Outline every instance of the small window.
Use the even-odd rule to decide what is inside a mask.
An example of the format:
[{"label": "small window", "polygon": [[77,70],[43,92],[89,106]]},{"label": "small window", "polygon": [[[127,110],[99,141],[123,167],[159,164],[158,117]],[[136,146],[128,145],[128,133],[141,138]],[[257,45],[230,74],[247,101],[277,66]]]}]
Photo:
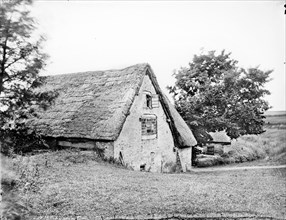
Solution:
[{"label": "small window", "polygon": [[148,94],[146,94],[146,107],[148,108],[152,108],[152,96]]},{"label": "small window", "polygon": [[152,93],[150,91],[144,90],[143,92],[144,96],[142,97],[145,97],[144,104],[144,106],[142,106],[146,109],[152,109],[153,107],[153,100]]},{"label": "small window", "polygon": [[145,115],[141,117],[141,127],[142,139],[152,139],[157,137],[157,117],[154,115]]},{"label": "small window", "polygon": [[141,164],[140,167],[140,171],[145,171],[146,165],[147,164]]},{"label": "small window", "polygon": [[151,159],[151,163],[154,163],[155,155],[155,153],[153,152],[150,153]]}]

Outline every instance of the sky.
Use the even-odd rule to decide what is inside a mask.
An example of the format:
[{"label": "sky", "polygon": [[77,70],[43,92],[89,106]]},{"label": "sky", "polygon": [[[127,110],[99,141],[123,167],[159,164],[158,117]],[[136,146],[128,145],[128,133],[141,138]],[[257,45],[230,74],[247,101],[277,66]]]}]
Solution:
[{"label": "sky", "polygon": [[167,94],[166,86],[175,84],[173,72],[187,66],[191,62],[194,55],[213,50],[219,52],[224,49],[231,53],[231,58],[237,60],[240,67],[247,68],[259,66],[261,70],[274,70],[271,76],[272,80],[266,84],[266,88],[271,91],[271,95],[265,97],[272,107],[272,111],[286,110],[285,71],[285,28],[284,1],[171,1],[81,1],[69,0],[49,1],[37,0],[34,4],[32,11],[38,22],[39,31],[45,35],[47,40],[44,45],[44,49],[50,56],[45,70],[41,74],[45,75],[124,68],[139,63],[150,63],[162,90]]}]

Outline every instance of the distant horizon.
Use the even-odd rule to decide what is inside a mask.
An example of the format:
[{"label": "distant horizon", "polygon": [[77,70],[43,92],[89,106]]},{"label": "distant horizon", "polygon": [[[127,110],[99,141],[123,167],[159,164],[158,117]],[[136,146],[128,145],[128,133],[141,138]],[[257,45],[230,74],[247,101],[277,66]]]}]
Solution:
[{"label": "distant horizon", "polygon": [[[269,111],[268,109],[265,113],[267,116],[267,114],[272,115],[284,115],[285,114],[286,116],[286,110],[276,110],[272,111],[271,108]],[[272,114],[269,114],[270,113]]]}]

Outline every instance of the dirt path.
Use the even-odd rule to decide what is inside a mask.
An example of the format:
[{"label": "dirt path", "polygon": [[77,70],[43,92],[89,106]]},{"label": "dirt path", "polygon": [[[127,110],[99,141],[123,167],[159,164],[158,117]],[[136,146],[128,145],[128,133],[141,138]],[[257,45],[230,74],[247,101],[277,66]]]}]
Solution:
[{"label": "dirt path", "polygon": [[250,166],[232,167],[224,167],[226,166],[220,167],[214,167],[200,168],[196,168],[192,169],[192,172],[209,172],[224,171],[239,170],[243,170],[260,169],[271,169],[282,168],[286,168],[286,165],[274,165],[270,166]]}]

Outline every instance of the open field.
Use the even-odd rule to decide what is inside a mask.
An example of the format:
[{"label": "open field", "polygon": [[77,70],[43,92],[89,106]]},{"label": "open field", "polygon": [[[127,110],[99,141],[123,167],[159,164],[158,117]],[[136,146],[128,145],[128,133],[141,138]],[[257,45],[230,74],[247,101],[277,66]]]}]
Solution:
[{"label": "open field", "polygon": [[[2,177],[1,181],[4,192],[2,207],[6,212],[16,216],[20,213],[27,216],[27,219],[51,219],[51,216],[62,218],[79,216],[91,219],[98,217],[130,216],[132,215],[145,217],[154,214],[158,215],[175,214],[209,216],[221,215],[231,217],[239,216],[246,217],[271,217],[286,219],[286,168],[242,170],[228,170],[212,172],[193,172],[185,174],[160,174],[131,171],[114,164],[110,164],[99,159],[95,153],[79,151],[64,150],[29,156],[19,156],[5,160],[1,157],[2,167]],[[286,129],[272,129],[268,128],[266,132],[260,135],[250,135],[244,136],[233,142],[231,146],[225,147],[226,158],[229,167],[271,165],[286,164]],[[233,162],[244,162],[238,164]]]},{"label": "open field", "polygon": [[284,111],[275,111],[271,112],[271,111],[265,115],[266,117],[265,121],[266,123],[266,127],[269,128],[273,128],[286,129],[286,112]]},{"label": "open field", "polygon": [[271,111],[266,111],[265,114],[267,116],[279,116],[284,115],[285,116],[286,115],[286,111],[280,110],[282,111],[273,111],[269,110]]},{"label": "open field", "polygon": [[266,132],[259,135],[246,135],[241,137],[236,140],[233,140],[231,145],[225,147],[225,151],[227,155],[227,159],[229,160],[229,163],[238,162],[244,162],[256,160],[260,159],[264,159],[264,163],[279,164],[286,164],[286,129],[266,129]]},{"label": "open field", "polygon": [[[49,219],[52,215],[60,218],[77,216],[92,219],[99,216],[108,217],[132,215],[139,216],[175,214],[212,216],[221,215],[232,217],[239,215],[251,217],[273,217],[282,219],[286,218],[285,202],[286,196],[286,169],[248,170],[178,174],[163,174],[131,171],[98,160],[92,153],[84,152],[60,151],[28,157],[19,157],[14,159],[17,170],[19,189],[17,197],[31,211],[27,219]],[[11,161],[6,165],[7,170],[14,168]]]},{"label": "open field", "polygon": [[275,128],[286,129],[286,115],[284,116],[272,116],[266,117],[265,121],[266,123],[265,127]]},{"label": "open field", "polygon": [[265,114],[267,116],[273,116],[282,115],[286,115],[286,111],[280,110],[282,111],[273,111],[269,110],[271,111],[266,111]]}]

